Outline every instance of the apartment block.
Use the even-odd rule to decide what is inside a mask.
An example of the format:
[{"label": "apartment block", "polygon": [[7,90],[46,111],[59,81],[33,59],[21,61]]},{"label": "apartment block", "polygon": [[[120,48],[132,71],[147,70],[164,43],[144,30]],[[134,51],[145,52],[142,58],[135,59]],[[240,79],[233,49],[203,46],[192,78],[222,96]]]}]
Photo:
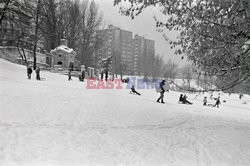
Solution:
[{"label": "apartment block", "polygon": [[113,56],[113,68],[116,70],[120,70],[122,67],[124,74],[135,75],[133,74],[140,75],[145,73],[149,73],[152,68],[153,61],[155,52],[155,44],[153,40],[150,40],[138,35],[133,36],[132,32],[124,30],[114,26],[110,25],[107,29],[101,30],[97,32],[97,39],[102,43],[102,47],[98,50],[96,54],[101,56],[105,58]]},{"label": "apartment block", "polygon": [[133,50],[134,54],[133,61],[134,74],[137,75],[143,75],[145,74],[150,75],[152,71],[153,67],[153,63],[155,54],[155,42],[152,40],[147,39],[144,37],[137,35],[135,35],[133,41]]}]

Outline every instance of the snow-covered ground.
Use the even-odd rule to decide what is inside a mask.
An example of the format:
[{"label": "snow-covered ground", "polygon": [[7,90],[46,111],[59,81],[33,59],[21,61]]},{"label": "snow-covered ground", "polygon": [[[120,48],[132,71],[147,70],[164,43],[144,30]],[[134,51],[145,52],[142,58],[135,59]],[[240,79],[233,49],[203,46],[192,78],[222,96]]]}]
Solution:
[{"label": "snow-covered ground", "polygon": [[42,71],[40,76],[47,79],[42,81],[36,81],[34,71],[31,80],[27,79],[25,67],[0,59],[0,165],[7,166],[72,166],[84,166],[111,166],[115,165],[158,166],[244,166],[250,165],[250,96],[245,95],[241,100],[235,95],[221,94],[221,100],[227,100],[218,108],[202,106],[203,96],[209,94],[202,94],[196,97],[196,94],[188,94],[188,99],[194,103],[193,105],[184,105],[177,102],[180,93],[171,91],[165,95],[166,104],[160,104],[155,101],[160,95],[153,90],[139,90],[142,94],[141,96],[131,95],[128,89],[96,90],[86,89],[86,82],[79,82],[77,78],[73,78],[73,81],[67,81],[67,76]]}]

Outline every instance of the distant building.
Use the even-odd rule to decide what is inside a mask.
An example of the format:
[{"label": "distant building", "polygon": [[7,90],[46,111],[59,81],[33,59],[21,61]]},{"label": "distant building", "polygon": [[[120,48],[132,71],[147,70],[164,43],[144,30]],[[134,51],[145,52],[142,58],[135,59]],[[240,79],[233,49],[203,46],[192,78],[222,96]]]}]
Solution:
[{"label": "distant building", "polygon": [[[96,54],[102,56],[103,58],[107,58],[113,56],[113,66],[114,70],[118,70],[117,64],[120,63],[118,68],[123,68],[124,74],[136,74],[145,73],[144,69],[150,70],[149,67],[150,65],[152,69],[151,63],[153,60],[155,49],[155,45],[153,40],[149,40],[136,34],[134,40],[132,32],[124,30],[114,26],[109,25],[107,29],[97,31],[97,40],[102,42],[102,48],[98,50]],[[121,65],[122,62],[122,67]],[[143,67],[144,64],[144,68]]]},{"label": "distant building", "polygon": [[138,35],[135,35],[133,41],[133,62],[134,74],[137,75],[145,75],[143,74],[151,75],[151,74],[153,70],[153,64],[155,53],[155,42],[152,40],[150,40]]},{"label": "distant building", "polygon": [[74,65],[75,61],[76,52],[73,49],[69,48],[68,47],[68,41],[65,39],[61,39],[61,45],[54,49],[50,51],[51,57],[51,63],[52,67],[58,67],[56,66],[66,69],[73,67],[72,65]]},{"label": "distant building", "polygon": [[132,73],[133,72],[133,68],[132,61],[133,61],[132,32],[120,29],[120,28],[110,25],[109,24],[108,28],[103,30],[97,31],[97,39],[102,42],[102,48],[98,50],[97,55],[100,55],[104,58],[109,58],[107,57],[113,56],[113,60],[114,66],[120,62],[123,64],[124,71],[128,74]]}]

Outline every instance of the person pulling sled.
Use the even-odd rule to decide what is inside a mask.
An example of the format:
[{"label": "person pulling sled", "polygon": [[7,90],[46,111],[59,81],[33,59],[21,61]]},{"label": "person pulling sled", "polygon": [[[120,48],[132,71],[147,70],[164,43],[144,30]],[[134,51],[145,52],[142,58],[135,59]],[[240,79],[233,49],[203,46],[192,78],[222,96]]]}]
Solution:
[{"label": "person pulling sled", "polygon": [[165,80],[162,80],[162,81],[159,86],[160,87],[159,91],[160,89],[159,93],[160,91],[160,96],[157,100],[157,101],[159,104],[161,99],[161,103],[166,103],[163,101],[165,90],[163,86],[165,85]]}]

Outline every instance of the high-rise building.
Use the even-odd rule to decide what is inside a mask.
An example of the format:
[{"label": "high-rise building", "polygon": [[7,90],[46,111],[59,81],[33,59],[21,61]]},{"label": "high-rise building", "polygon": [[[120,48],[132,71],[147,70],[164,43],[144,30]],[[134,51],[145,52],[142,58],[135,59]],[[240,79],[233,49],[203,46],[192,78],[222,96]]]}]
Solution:
[{"label": "high-rise building", "polygon": [[133,40],[133,36],[132,32],[124,30],[114,26],[110,25],[107,29],[97,31],[97,40],[101,41],[102,47],[96,52],[97,56],[99,55],[104,58],[108,57],[113,56],[113,66],[115,71],[123,69],[123,74],[133,74],[140,75],[146,73],[149,75],[152,68],[152,64],[155,52],[155,44],[153,40],[146,39],[136,34]]},{"label": "high-rise building", "polygon": [[147,39],[144,37],[137,35],[135,35],[133,41],[133,53],[134,51],[133,62],[134,74],[137,75],[149,75],[152,73],[154,56],[155,54],[155,42],[152,40]]},{"label": "high-rise building", "polygon": [[101,41],[102,45],[102,47],[98,50],[97,55],[102,55],[100,56],[106,58],[112,56],[113,56],[114,65],[116,65],[115,68],[119,68],[116,66],[121,65],[118,67],[122,68],[123,72],[127,74],[131,74],[133,71],[132,61],[133,61],[132,37],[132,32],[120,29],[120,28],[110,25],[109,24],[108,28],[103,30],[97,31],[97,40]]}]

